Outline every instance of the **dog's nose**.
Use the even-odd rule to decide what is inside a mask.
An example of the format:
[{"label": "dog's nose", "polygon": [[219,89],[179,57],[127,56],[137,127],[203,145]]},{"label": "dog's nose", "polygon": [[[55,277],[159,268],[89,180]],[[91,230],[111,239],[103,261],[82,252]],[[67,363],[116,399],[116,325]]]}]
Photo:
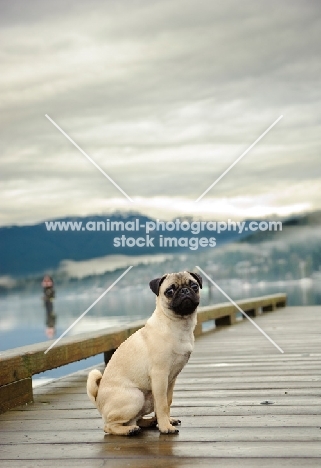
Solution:
[{"label": "dog's nose", "polygon": [[187,288],[182,288],[181,290],[181,294],[184,295],[190,294],[189,293],[189,289]]}]

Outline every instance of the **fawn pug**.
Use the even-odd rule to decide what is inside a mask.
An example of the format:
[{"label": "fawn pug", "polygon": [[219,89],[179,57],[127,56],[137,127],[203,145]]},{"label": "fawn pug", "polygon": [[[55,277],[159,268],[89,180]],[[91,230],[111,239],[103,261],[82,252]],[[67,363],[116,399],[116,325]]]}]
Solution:
[{"label": "fawn pug", "polygon": [[[104,431],[111,434],[124,435],[132,435],[140,432],[141,427],[149,427],[157,425],[161,433],[178,433],[177,425],[181,422],[170,417],[170,409],[175,381],[177,377],[187,362],[193,349],[194,341],[193,331],[197,320],[197,307],[199,303],[199,290],[202,286],[202,278],[198,274],[185,271],[167,274],[150,282],[150,288],[156,295],[156,309],[144,326],[132,335],[118,347],[108,363],[103,375],[97,370],[92,370],[89,374],[87,382],[87,394],[102,415],[104,423]],[[144,418],[142,417],[154,411],[156,417]]]}]

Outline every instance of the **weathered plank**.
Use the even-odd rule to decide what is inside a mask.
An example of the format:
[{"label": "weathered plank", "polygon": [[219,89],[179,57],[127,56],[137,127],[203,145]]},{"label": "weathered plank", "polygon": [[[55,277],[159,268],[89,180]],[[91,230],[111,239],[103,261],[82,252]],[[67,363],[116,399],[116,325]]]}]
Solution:
[{"label": "weathered plank", "polygon": [[[173,416],[181,418],[193,415],[203,416],[207,415],[212,416],[228,415],[241,416],[245,416],[249,414],[256,415],[278,414],[287,415],[293,414],[298,415],[321,415],[321,408],[314,405],[305,405],[304,407],[290,406],[280,406],[278,405],[264,406],[258,403],[246,406],[225,406],[218,403],[214,405],[209,402],[200,406],[172,404],[173,411],[172,412]],[[55,405],[51,408],[50,405],[44,404],[42,409],[23,409],[19,411],[13,411],[11,418],[16,419],[22,418],[25,419],[44,419],[48,417],[48,408],[52,409],[54,413],[52,417],[64,419],[68,417],[68,412],[74,410],[78,413],[77,417],[85,419],[92,417],[91,408],[83,409],[81,404],[75,406],[71,404],[66,406],[62,409],[55,409]],[[273,411],[270,407],[273,406]]]},{"label": "weathered plank", "polygon": [[[306,428],[311,427],[316,428],[319,432],[320,422],[320,415],[284,415],[268,414],[263,416],[250,414],[245,416],[239,416],[223,414],[214,418],[208,415],[200,416],[184,416],[180,430],[180,437],[187,428],[210,428],[214,431],[224,428],[236,428],[253,427],[257,428],[264,427],[268,427],[273,434],[274,427],[297,427]],[[74,417],[61,419],[57,418],[47,419],[7,419],[0,422],[0,433],[20,431],[27,435],[29,431],[48,431],[54,434],[59,431],[68,430],[72,432],[85,429],[90,430],[98,430],[100,435],[102,434],[102,420],[96,413],[90,418],[83,419]]]},{"label": "weathered plank", "polygon": [[230,442],[216,442],[214,436],[212,442],[196,442],[178,443],[174,440],[180,436],[157,435],[153,444],[142,435],[133,440],[133,438],[127,438],[126,443],[122,440],[118,440],[111,443],[63,444],[56,443],[36,444],[23,444],[23,454],[18,451],[16,445],[2,445],[1,458],[19,460],[19,458],[35,460],[56,458],[60,459],[81,458],[102,458],[106,459],[143,457],[152,460],[158,456],[179,458],[184,457],[198,459],[204,457],[240,458],[245,457],[258,457],[262,458],[273,457],[321,457],[321,445],[319,441],[313,442],[299,442],[268,441],[263,444],[255,441],[238,443]]},{"label": "weathered plank", "polygon": [[[321,442],[321,430],[317,427],[272,427],[259,427],[217,428],[213,431],[203,427],[181,427],[179,438],[180,442],[256,442],[274,441],[285,442]],[[55,444],[88,443],[119,444],[126,445],[127,441],[118,437],[105,435],[101,429],[91,430],[82,428],[75,433],[69,430],[60,430],[53,437],[51,431],[43,431],[35,430],[26,432],[25,430],[1,434],[1,444],[5,445],[20,444],[38,444],[55,442]],[[146,430],[141,438],[144,442],[153,443],[160,438],[157,429],[153,430]]]},{"label": "weathered plank", "polygon": [[[59,458],[44,460],[19,460],[17,465],[17,460],[6,460],[0,463],[0,467],[7,468],[38,468],[57,468],[57,466],[62,466],[68,468],[88,467],[111,468],[152,468],[169,468],[169,457],[163,457],[159,455],[152,460],[138,457],[133,458],[103,459],[95,459],[91,458],[81,459],[73,459]],[[271,458],[253,458],[243,457],[236,462],[235,458],[227,458],[215,457],[215,466],[222,468],[233,468],[237,467],[252,468],[271,468],[272,465],[278,468],[300,468],[304,467],[311,468],[320,468],[320,458],[287,458],[283,457]],[[193,458],[188,458],[183,456],[175,459],[175,468],[194,468],[199,466],[213,468],[213,458],[208,458],[202,457],[196,460]]]}]

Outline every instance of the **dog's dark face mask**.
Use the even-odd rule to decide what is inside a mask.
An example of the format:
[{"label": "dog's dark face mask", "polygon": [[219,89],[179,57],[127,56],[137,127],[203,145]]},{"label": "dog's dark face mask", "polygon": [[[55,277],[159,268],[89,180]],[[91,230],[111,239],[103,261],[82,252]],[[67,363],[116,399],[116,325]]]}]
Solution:
[{"label": "dog's dark face mask", "polygon": [[182,272],[181,273],[169,274],[150,282],[150,287],[156,295],[160,295],[160,288],[162,284],[162,300],[166,303],[166,307],[174,312],[178,316],[187,316],[193,313],[199,304],[199,289],[202,288],[202,278],[197,273]]}]

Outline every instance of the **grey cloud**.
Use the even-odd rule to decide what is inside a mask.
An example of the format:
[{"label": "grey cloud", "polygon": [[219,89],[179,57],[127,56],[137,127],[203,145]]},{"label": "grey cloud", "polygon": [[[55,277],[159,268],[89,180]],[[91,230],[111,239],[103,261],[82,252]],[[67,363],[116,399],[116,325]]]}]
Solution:
[{"label": "grey cloud", "polygon": [[[194,197],[214,181],[217,176],[282,113],[284,120],[211,192],[214,197],[269,191],[272,180],[282,185],[318,179],[320,107],[320,64],[319,55],[320,7],[318,2],[283,1],[279,2],[195,1],[102,1],[46,2],[32,0],[28,1],[0,2],[3,46],[1,54],[3,73],[0,80],[3,108],[1,127],[3,177],[23,186],[26,191],[38,184],[41,189],[44,177],[52,181],[53,188],[58,180],[67,195],[82,187],[84,200],[102,192],[115,197],[116,189],[107,185],[106,181],[44,117],[46,112],[131,195],[149,197],[156,193]],[[64,213],[66,203],[63,194],[55,211]]]}]

